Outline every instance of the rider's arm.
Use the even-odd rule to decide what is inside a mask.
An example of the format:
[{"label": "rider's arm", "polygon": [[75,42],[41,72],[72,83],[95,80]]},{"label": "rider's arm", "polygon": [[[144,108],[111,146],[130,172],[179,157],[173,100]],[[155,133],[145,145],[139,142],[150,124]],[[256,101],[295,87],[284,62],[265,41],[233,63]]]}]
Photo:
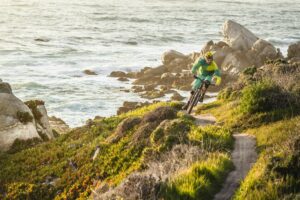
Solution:
[{"label": "rider's arm", "polygon": [[216,63],[214,61],[214,64],[215,70],[213,75],[216,79],[216,85],[220,85],[221,81],[221,72],[218,67]]},{"label": "rider's arm", "polygon": [[201,66],[201,59],[197,61],[196,61],[192,68],[192,70],[191,70],[194,75],[197,75],[197,73],[199,69]]},{"label": "rider's arm", "polygon": [[200,66],[200,63],[198,62],[194,64],[191,71],[192,73],[192,74],[196,75],[198,70]]}]

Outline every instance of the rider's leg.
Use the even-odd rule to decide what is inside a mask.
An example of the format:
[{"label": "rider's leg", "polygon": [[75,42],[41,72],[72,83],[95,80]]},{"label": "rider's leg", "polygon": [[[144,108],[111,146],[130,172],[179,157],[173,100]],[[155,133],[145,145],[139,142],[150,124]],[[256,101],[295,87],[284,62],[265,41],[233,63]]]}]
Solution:
[{"label": "rider's leg", "polygon": [[199,100],[199,102],[203,102],[204,97],[207,90],[210,84],[211,83],[207,80],[205,80],[203,85],[202,88],[202,94]]}]

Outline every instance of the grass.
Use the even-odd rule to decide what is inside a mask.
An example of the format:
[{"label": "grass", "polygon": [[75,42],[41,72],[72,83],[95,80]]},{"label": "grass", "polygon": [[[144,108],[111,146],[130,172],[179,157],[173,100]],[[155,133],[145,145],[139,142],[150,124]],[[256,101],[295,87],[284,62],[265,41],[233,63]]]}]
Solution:
[{"label": "grass", "polygon": [[[227,152],[232,141],[230,133],[220,129],[217,134],[211,133],[218,129],[211,127],[205,131],[195,128],[192,118],[180,112],[178,112],[174,119],[161,130],[162,136],[156,135],[159,131],[154,129],[148,138],[149,142],[142,142],[143,145],[134,142],[135,133],[140,127],[138,124],[126,132],[122,138],[116,143],[108,143],[106,139],[114,134],[117,126],[125,119],[129,117],[142,117],[160,106],[168,106],[176,108],[182,107],[180,103],[172,102],[170,103],[157,103],[119,115],[94,121],[88,125],[73,130],[65,135],[61,135],[54,140],[38,143],[28,145],[23,149],[24,144],[21,142],[17,142],[14,149],[8,153],[0,153],[0,199],[54,199],[58,200],[69,199],[87,199],[91,193],[91,189],[97,187],[98,184],[105,182],[111,185],[117,185],[132,172],[143,169],[143,165],[146,149],[159,153],[163,153],[170,150],[173,145],[185,143],[195,145],[200,145],[201,143],[213,144],[214,148],[208,146],[200,146],[213,153],[218,151]],[[94,162],[92,159],[94,152],[99,147],[100,152]],[[194,138],[190,139],[188,135],[192,134]],[[208,158],[207,163],[212,162]],[[213,178],[210,182],[214,183]],[[220,140],[225,141],[220,143]]]},{"label": "grass", "polygon": [[[269,94],[263,89],[265,85],[253,84],[246,87],[240,92],[240,96],[236,98],[225,98],[221,97],[218,101],[205,105],[199,106],[196,113],[211,113],[216,117],[218,122],[224,126],[235,132],[244,132],[256,136],[257,142],[257,150],[259,154],[258,160],[242,183],[234,197],[235,200],[254,199],[259,199],[263,200],[268,199],[296,199],[300,197],[300,134],[300,119],[298,106],[291,104],[288,107],[275,105],[266,105],[271,103],[265,95]],[[255,91],[257,88],[259,96],[251,97],[249,91]],[[263,98],[261,102],[260,98]]]},{"label": "grass", "polygon": [[219,153],[212,153],[203,161],[194,163],[191,167],[175,176],[163,189],[162,194],[163,198],[167,200],[179,200],[183,199],[188,200],[192,200],[196,199],[198,200],[202,200],[212,199],[214,195],[220,188],[228,172],[234,167],[227,154]]},{"label": "grass", "polygon": [[300,166],[299,144],[300,138],[300,117],[295,117],[295,118],[284,120],[270,124],[261,126],[262,127],[247,130],[248,133],[256,136],[257,140],[258,149],[260,153],[259,159],[249,173],[236,194],[234,199],[238,200],[243,199],[294,199],[300,191],[300,176],[299,172]]}]

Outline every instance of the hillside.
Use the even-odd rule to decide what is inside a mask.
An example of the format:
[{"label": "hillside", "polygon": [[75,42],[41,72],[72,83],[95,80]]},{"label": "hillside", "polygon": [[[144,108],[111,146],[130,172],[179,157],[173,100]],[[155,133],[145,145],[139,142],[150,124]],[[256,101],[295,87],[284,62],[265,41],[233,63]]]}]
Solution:
[{"label": "hillside", "polygon": [[299,64],[288,64],[278,59],[269,63],[260,68],[248,68],[242,73],[237,82],[220,93],[217,101],[196,107],[196,114],[213,114],[217,120],[216,125],[198,126],[195,122],[195,118],[180,111],[182,104],[177,102],[163,102],[150,105],[116,116],[94,120],[87,125],[73,130],[52,140],[27,148],[25,143],[16,143],[9,152],[0,154],[0,199],[85,199],[89,198],[102,199],[212,199],[221,188],[227,175],[233,168],[230,153],[234,145],[233,133],[247,133],[255,136],[257,140],[258,159],[235,194],[234,199],[293,199],[299,196],[300,181],[300,133],[299,74]]},{"label": "hillside", "polygon": [[[85,199],[92,194],[92,188],[100,199],[102,195],[118,195],[124,198],[124,188],[111,189],[110,194],[100,194],[107,188],[120,184],[127,176],[138,178],[132,182],[140,181],[140,187],[145,188],[145,193],[138,193],[138,188],[132,188],[131,195],[137,195],[139,199],[155,198],[159,196],[164,196],[168,199],[180,199],[184,198],[193,199],[200,197],[204,199],[211,198],[220,186],[225,176],[232,167],[231,161],[227,152],[231,149],[233,141],[230,130],[212,125],[201,129],[193,124],[194,119],[177,110],[183,105],[178,103],[158,103],[122,115],[93,121],[90,125],[76,129],[65,135],[62,135],[56,139],[18,152],[2,153],[0,161],[1,199]],[[140,172],[149,171],[155,164],[165,168],[154,173],[140,174]],[[189,177],[188,183],[185,178]],[[93,154],[98,151],[98,155]]]}]

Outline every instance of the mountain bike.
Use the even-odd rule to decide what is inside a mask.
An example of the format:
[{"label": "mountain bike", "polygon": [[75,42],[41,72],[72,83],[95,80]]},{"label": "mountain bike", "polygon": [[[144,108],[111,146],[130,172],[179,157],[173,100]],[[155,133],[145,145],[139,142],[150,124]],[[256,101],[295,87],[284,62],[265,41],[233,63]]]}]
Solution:
[{"label": "mountain bike", "polygon": [[213,86],[216,84],[211,83],[208,81],[203,80],[198,77],[194,77],[201,80],[201,84],[199,88],[194,92],[190,98],[190,100],[188,102],[187,109],[186,109],[189,115],[192,111],[192,110],[197,104],[201,98],[203,99],[205,94],[203,92],[202,88],[205,87],[205,83],[209,85],[213,85]]}]

